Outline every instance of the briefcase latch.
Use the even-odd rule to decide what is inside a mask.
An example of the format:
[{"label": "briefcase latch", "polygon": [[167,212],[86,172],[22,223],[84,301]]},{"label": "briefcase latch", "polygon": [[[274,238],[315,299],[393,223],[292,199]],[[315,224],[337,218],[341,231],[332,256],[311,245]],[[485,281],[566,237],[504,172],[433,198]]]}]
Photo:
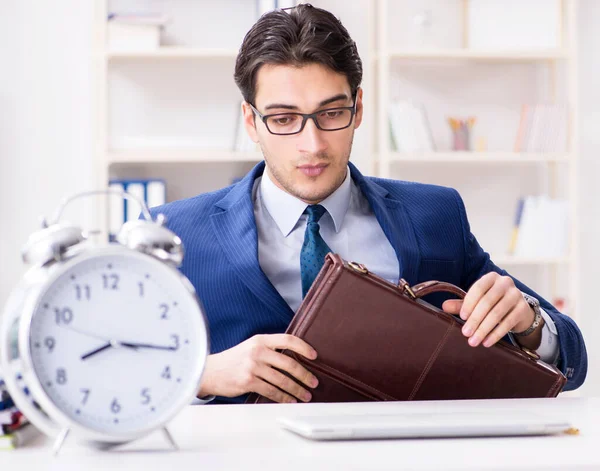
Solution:
[{"label": "briefcase latch", "polygon": [[356,271],[360,272],[362,274],[368,274],[368,269],[362,264],[355,262],[351,261],[347,263],[350,267]]},{"label": "briefcase latch", "polygon": [[535,360],[540,360],[541,358],[537,352],[531,350],[525,347],[520,346],[521,350]]},{"label": "briefcase latch", "polygon": [[401,278],[398,283],[399,287],[413,299],[416,299],[417,297],[407,281],[402,278]]}]

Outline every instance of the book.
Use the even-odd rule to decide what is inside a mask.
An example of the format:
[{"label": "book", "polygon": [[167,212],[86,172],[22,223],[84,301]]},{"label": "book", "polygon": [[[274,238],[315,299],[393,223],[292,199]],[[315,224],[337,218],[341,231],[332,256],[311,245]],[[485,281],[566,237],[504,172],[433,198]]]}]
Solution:
[{"label": "book", "polygon": [[536,104],[534,105],[524,104],[521,110],[520,119],[514,146],[514,152],[535,152],[558,153],[567,152],[567,146],[568,107],[563,104]]},{"label": "book", "polygon": [[6,435],[0,435],[0,449],[11,450],[23,446],[29,443],[41,434],[41,432],[31,424],[28,424]]},{"label": "book", "polygon": [[425,109],[421,104],[408,101],[397,101],[390,104],[388,112],[392,136],[393,146],[397,152],[411,153],[412,152],[431,152],[435,150],[435,145],[433,140],[429,122]]},{"label": "book", "polygon": [[[145,203],[150,208],[162,205],[166,203],[166,184],[164,179],[113,179],[109,181],[109,189],[119,192],[126,192],[136,197]],[[109,201],[108,209],[109,211],[109,236],[111,241],[113,241],[120,228],[125,222],[138,219],[141,213],[141,205],[135,201],[127,198],[121,198],[111,195]]]},{"label": "book", "polygon": [[516,242],[511,241],[509,251],[514,247],[512,254],[521,257],[561,257],[567,255],[569,244],[569,201],[561,198],[551,198],[546,195],[525,197],[521,209],[516,208],[523,213],[516,216],[519,220],[517,230]]}]

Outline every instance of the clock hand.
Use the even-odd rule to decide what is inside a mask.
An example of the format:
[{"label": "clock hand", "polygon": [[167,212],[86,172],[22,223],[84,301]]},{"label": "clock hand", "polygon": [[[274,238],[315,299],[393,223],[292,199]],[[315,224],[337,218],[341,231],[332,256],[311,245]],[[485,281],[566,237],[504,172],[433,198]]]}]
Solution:
[{"label": "clock hand", "polygon": [[110,340],[105,344],[81,356],[81,360],[85,360],[101,352],[110,348],[117,348],[123,346],[137,350],[138,346],[130,345],[114,340]]},{"label": "clock hand", "polygon": [[105,341],[110,343],[111,341],[108,337],[104,336],[102,336],[92,333],[84,331],[78,329],[73,327],[67,326],[63,324],[62,327],[66,329],[80,334],[83,335]]},{"label": "clock hand", "polygon": [[112,344],[109,342],[104,345],[89,352],[81,356],[81,360],[85,360],[107,349],[112,347]]},{"label": "clock hand", "polygon": [[119,342],[121,345],[126,347],[138,349],[136,348],[146,348],[155,349],[166,350],[170,350],[172,351],[177,350],[177,348],[173,346],[163,346],[150,344],[140,343],[123,342]]},{"label": "clock hand", "polygon": [[64,325],[62,327],[68,330],[90,337],[105,341],[108,344],[104,346],[104,349],[111,347],[117,348],[123,346],[128,348],[137,349],[137,345],[119,341],[114,339],[107,338],[106,336],[102,336],[92,333],[80,330],[76,328]]}]

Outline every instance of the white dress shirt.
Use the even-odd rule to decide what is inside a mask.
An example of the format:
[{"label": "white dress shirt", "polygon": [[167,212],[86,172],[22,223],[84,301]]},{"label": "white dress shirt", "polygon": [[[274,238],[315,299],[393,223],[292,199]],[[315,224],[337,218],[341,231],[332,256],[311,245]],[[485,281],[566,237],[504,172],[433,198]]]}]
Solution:
[{"label": "white dress shirt", "polygon": [[[266,172],[258,178],[253,187],[254,212],[258,235],[258,258],[261,269],[294,312],[298,309],[302,299],[300,268],[300,255],[306,228],[307,215],[303,214],[308,204],[276,186]],[[346,260],[356,260],[368,267],[370,271],[395,284],[399,282],[399,265],[396,254],[376,218],[367,200],[353,181],[348,168],[346,178],[340,187],[320,203],[327,211],[319,221],[320,234],[331,250]],[[559,354],[557,330],[550,316],[542,310],[544,321],[541,344],[537,351],[543,361],[555,364]]]}]

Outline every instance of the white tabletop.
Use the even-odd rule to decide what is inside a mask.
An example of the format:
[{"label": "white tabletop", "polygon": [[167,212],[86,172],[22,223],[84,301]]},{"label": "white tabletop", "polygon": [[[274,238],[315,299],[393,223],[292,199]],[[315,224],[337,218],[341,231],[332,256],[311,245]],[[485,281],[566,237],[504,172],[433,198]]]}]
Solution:
[{"label": "white tabletop", "polygon": [[[173,451],[160,432],[112,451],[101,451],[81,445],[71,436],[58,456],[53,458],[50,440],[41,438],[30,445],[13,451],[0,452],[1,469],[50,470],[70,471],[110,469],[178,471],[188,469],[203,470],[326,470],[331,471],[391,469],[408,469],[431,470],[450,469],[497,470],[600,469],[600,398],[516,399],[515,400],[334,404],[188,406],[169,424],[169,429],[180,447],[180,451]],[[434,412],[466,409],[523,410],[569,419],[580,431],[579,435],[566,435],[539,437],[374,440],[361,441],[316,442],[304,439],[280,428],[275,421],[279,416],[352,413]]]}]

